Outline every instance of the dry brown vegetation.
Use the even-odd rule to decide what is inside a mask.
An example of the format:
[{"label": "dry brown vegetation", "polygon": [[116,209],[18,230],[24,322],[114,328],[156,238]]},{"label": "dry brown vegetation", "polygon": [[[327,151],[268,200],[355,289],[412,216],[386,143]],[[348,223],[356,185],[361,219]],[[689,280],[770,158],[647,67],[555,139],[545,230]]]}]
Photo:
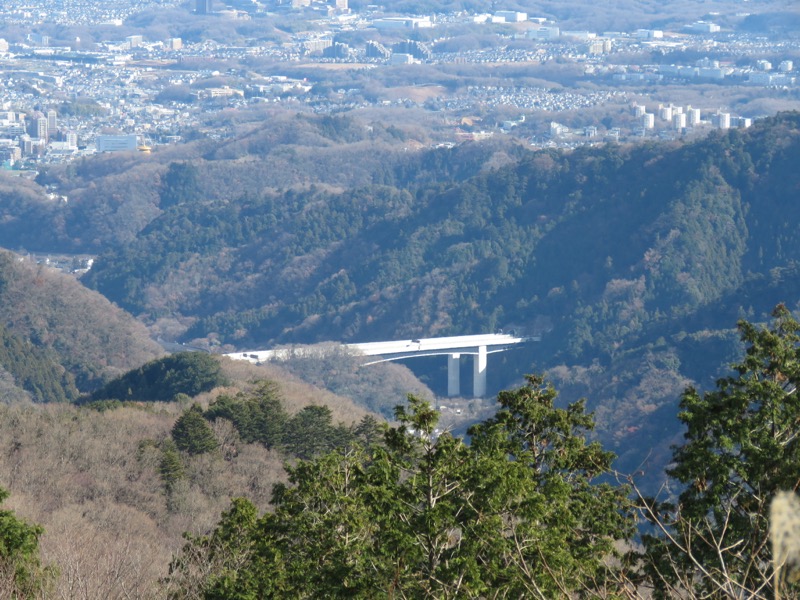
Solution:
[{"label": "dry brown vegetation", "polygon": [[[181,456],[186,476],[175,484],[168,498],[159,470],[163,454],[158,445],[169,437],[172,426],[185,407],[175,403],[154,403],[128,406],[103,412],[67,405],[0,404],[0,483],[12,493],[5,506],[22,517],[46,528],[40,543],[43,564],[56,566],[60,574],[49,597],[68,599],[163,598],[160,580],[166,576],[171,558],[183,544],[182,533],[202,534],[212,528],[233,497],[246,496],[264,511],[268,506],[273,483],[284,480],[283,455],[256,444],[243,444],[229,421],[217,421],[212,428],[221,444],[220,451],[197,456]],[[347,401],[285,375],[277,368],[222,361],[229,379],[251,382],[209,393],[195,399],[205,406],[217,395],[248,389],[258,379],[280,380],[280,395],[289,413],[309,404],[329,404],[336,421],[355,422],[366,413]]]},{"label": "dry brown vegetation", "polygon": [[[75,278],[3,250],[0,254],[0,316],[7,345],[15,345],[16,350],[3,358],[0,368],[8,372],[2,376],[3,402],[10,402],[29,392],[36,401],[53,401],[74,398],[78,390],[89,391],[111,378],[163,354],[163,349],[150,338],[145,327],[102,296],[83,287]],[[27,348],[31,351],[23,359],[21,355],[15,356]]]},{"label": "dry brown vegetation", "polygon": [[95,365],[101,369],[109,369],[109,375],[116,375],[150,360],[163,353],[159,345],[150,340],[146,329],[129,315],[100,295],[88,290],[75,280],[51,269],[16,258],[9,253],[3,255],[4,282],[3,293],[3,319],[19,335],[39,341],[42,345],[51,347],[76,364]]},{"label": "dry brown vegetation", "polygon": [[[237,388],[249,391],[259,381],[268,380],[280,382],[282,404],[289,414],[294,414],[309,405],[323,405],[331,408],[333,422],[356,423],[369,412],[365,408],[358,406],[350,399],[333,393],[310,384],[276,364],[255,365],[249,362],[224,359],[221,363],[223,372],[229,380],[248,383],[238,383]],[[216,390],[206,395],[202,395],[197,399],[204,403],[209,402],[223,390]]]}]

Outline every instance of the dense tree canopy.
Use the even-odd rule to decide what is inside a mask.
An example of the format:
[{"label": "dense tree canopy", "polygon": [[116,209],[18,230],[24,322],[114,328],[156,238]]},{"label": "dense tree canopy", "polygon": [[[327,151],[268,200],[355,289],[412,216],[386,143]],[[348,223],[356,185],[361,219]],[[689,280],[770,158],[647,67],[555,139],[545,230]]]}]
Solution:
[{"label": "dense tree canopy", "polygon": [[218,358],[204,352],[182,352],[152,361],[113,380],[92,395],[92,400],[102,400],[106,399],[152,401],[168,401],[174,399],[177,394],[184,394],[193,397],[200,393],[225,384],[226,380],[222,373]]},{"label": "dense tree canopy", "polygon": [[[18,518],[11,510],[0,510],[0,597],[17,599],[29,599],[39,598],[46,592],[54,574],[51,569],[44,568],[39,561],[39,538],[44,531],[40,526],[29,524]],[[0,502],[5,501],[10,494],[4,489],[0,488]]]},{"label": "dense tree canopy", "polygon": [[[769,506],[776,493],[782,490],[796,491],[800,486],[800,399],[796,390],[800,382],[800,325],[784,305],[775,308],[772,326],[762,328],[744,321],[739,324],[742,339],[747,346],[745,358],[733,366],[734,374],[718,381],[716,390],[701,394],[691,386],[682,395],[679,418],[686,425],[685,442],[674,450],[674,466],[667,472],[682,488],[676,504],[652,505],[646,513],[660,529],[658,534],[647,539],[656,588],[663,597],[671,597],[682,590],[691,590],[701,596],[744,598],[772,598],[772,552],[769,542]],[[785,597],[797,598],[800,588],[784,589]]]},{"label": "dense tree canopy", "polygon": [[203,415],[202,409],[198,405],[194,405],[179,417],[172,429],[171,435],[177,449],[186,452],[191,455],[201,454],[213,451],[218,447],[218,443],[211,428]]},{"label": "dense tree canopy", "polygon": [[275,511],[258,518],[245,499],[237,499],[211,535],[192,539],[173,564],[174,597],[238,598],[255,597],[319,597],[366,598],[381,595],[410,598],[523,597],[551,598],[579,591],[605,592],[611,571],[605,559],[614,554],[614,541],[632,534],[631,507],[624,488],[597,481],[609,471],[613,456],[585,438],[593,423],[580,402],[562,410],[554,406],[555,391],[539,377],[531,377],[525,387],[502,394],[498,416],[472,428],[472,444],[437,429],[438,413],[422,400],[410,395],[408,408],[397,407],[397,427],[387,427],[379,444],[356,443],[288,467],[289,485],[277,484],[272,495]]}]

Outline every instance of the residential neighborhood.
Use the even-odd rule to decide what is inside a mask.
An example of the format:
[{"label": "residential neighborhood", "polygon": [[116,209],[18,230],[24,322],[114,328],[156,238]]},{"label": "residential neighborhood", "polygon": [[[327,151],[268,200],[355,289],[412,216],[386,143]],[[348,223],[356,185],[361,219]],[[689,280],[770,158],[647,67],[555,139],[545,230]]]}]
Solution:
[{"label": "residential neighborhood", "polygon": [[[430,113],[440,120],[437,143],[452,143],[489,135],[515,135],[535,146],[567,146],[650,137],[667,139],[703,133],[712,128],[746,127],[773,107],[787,109],[800,107],[796,62],[797,46],[788,36],[750,32],[745,25],[751,13],[718,14],[724,27],[710,20],[689,20],[673,30],[592,31],[567,29],[549,16],[508,10],[417,15],[397,14],[374,4],[352,9],[346,0],[273,2],[205,0],[45,1],[32,8],[28,3],[9,0],[0,9],[0,161],[6,168],[65,161],[96,152],[148,151],[198,135],[225,135],[202,127],[217,113],[260,105],[326,114],[363,110],[393,111],[412,108]],[[157,18],[162,14],[180,17],[190,35],[181,38]]]}]

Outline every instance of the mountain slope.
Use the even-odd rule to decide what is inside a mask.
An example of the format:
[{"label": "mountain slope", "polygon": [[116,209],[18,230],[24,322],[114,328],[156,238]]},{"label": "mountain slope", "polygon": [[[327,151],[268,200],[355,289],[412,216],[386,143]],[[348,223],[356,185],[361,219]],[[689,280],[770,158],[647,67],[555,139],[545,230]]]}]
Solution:
[{"label": "mountain slope", "polygon": [[[749,272],[763,272],[795,258],[793,224],[800,217],[790,202],[796,177],[789,157],[797,152],[796,115],[785,115],[743,133],[731,132],[685,146],[604,147],[565,154],[537,153],[509,167],[450,185],[370,186],[337,193],[313,190],[218,201],[190,201],[165,211],[127,245],[103,255],[85,281],[128,310],[153,317],[178,314],[198,319],[186,337],[215,337],[232,344],[312,341],[444,334],[488,330],[510,322],[528,324],[538,315],[546,315],[573,329],[570,352],[611,351],[617,338],[641,331],[647,321],[684,316],[739,287]],[[587,326],[593,333],[589,341],[574,332]]]},{"label": "mountain slope", "polygon": [[0,324],[0,340],[0,365],[7,376],[2,379],[9,387],[4,395],[5,401],[28,394],[34,401],[59,401],[76,399],[79,390],[90,391],[106,379],[158,356],[162,351],[149,337],[144,327],[100,295],[88,290],[73,278],[5,251],[0,251]]},{"label": "mountain slope", "polygon": [[[586,148],[567,153],[545,151],[527,154],[502,167],[465,177],[462,151],[436,150],[420,154],[410,172],[398,165],[384,184],[340,190],[312,188],[211,201],[198,196],[165,210],[129,243],[100,257],[85,283],[152,323],[164,317],[185,323],[183,340],[230,348],[336,340],[367,340],[473,333],[507,327],[544,334],[542,342],[492,360],[490,390],[512,386],[525,372],[549,370],[569,399],[585,393],[598,413],[598,432],[635,466],[643,448],[657,448],[663,466],[668,445],[680,432],[674,417],[680,388],[689,382],[709,386],[739,350],[734,328],[737,319],[764,320],[778,300],[797,308],[796,266],[800,260],[800,206],[795,202],[800,179],[795,163],[800,151],[800,114],[790,113],[764,120],[745,131],[716,132],[695,143]],[[442,365],[408,363],[442,394]]]}]

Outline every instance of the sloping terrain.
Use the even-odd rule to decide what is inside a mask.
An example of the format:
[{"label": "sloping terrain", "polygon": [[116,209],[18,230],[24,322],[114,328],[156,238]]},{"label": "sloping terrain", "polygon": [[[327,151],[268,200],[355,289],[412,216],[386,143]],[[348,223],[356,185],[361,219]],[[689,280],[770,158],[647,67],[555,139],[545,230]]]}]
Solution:
[{"label": "sloping terrain", "polygon": [[162,354],[161,348],[151,340],[144,326],[100,295],[85,288],[74,278],[6,251],[1,251],[0,256],[0,362],[5,401],[26,397],[39,401],[55,401],[74,400],[80,391],[89,391],[109,378]]},{"label": "sloping terrain", "polygon": [[[333,340],[366,340],[471,333],[509,327],[543,335],[543,342],[495,360],[490,385],[497,389],[511,385],[527,371],[550,369],[568,396],[585,393],[598,411],[599,433],[635,462],[641,448],[664,447],[680,432],[672,419],[680,390],[689,380],[707,386],[737,352],[736,319],[762,320],[780,300],[795,308],[799,212],[794,201],[800,181],[793,159],[800,154],[800,116],[791,113],[758,122],[751,130],[721,132],[689,144],[599,147],[564,153],[537,151],[491,171],[464,173],[465,148],[423,152],[411,163],[397,164],[381,183],[342,190],[311,188],[211,201],[198,194],[169,207],[130,242],[101,256],[84,282],[151,323],[168,318],[182,323],[184,340],[230,348]],[[444,379],[428,372],[431,382]]]}]

